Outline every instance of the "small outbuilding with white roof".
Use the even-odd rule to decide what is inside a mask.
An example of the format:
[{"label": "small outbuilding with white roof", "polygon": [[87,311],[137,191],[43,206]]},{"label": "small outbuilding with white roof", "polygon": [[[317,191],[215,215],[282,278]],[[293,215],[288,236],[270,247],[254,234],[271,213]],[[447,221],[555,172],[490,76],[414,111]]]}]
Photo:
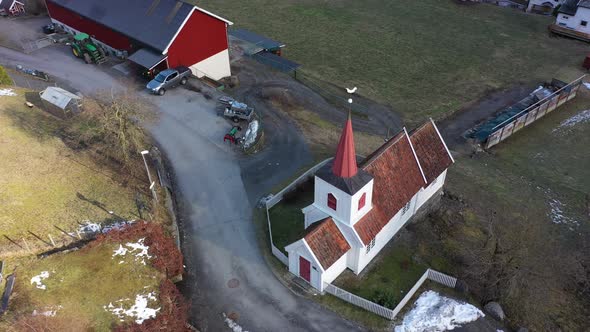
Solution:
[{"label": "small outbuilding with white roof", "polygon": [[79,113],[81,108],[82,103],[82,97],[72,93],[68,91],[58,87],[49,87],[39,93],[41,99],[43,103],[48,109],[51,113],[60,116],[68,116],[72,114]]}]

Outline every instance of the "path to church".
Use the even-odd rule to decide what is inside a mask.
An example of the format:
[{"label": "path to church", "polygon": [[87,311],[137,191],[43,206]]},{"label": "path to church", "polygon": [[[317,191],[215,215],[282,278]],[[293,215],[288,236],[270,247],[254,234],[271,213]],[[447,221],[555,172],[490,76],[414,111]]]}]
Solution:
[{"label": "path to church", "polygon": [[[184,216],[186,260],[190,275],[188,281],[192,287],[192,314],[202,332],[228,330],[222,314],[229,313],[247,331],[353,331],[362,329],[311,301],[295,296],[276,279],[262,258],[251,217],[255,197],[288,178],[298,169],[312,161],[301,136],[291,123],[280,117],[272,117],[266,124],[268,136],[277,138],[273,146],[252,160],[245,160],[223,143],[218,133],[228,124],[210,112],[211,104],[199,95],[184,89],[174,89],[161,98],[149,97],[160,105],[162,117],[152,131],[171,161],[182,198]],[[12,66],[17,63],[42,70],[59,79],[67,87],[74,87],[87,95],[101,89],[122,88],[117,78],[95,66],[90,66],[70,56],[67,48],[49,47],[30,55],[26,55],[0,47],[0,64]],[[238,279],[239,285],[229,283],[233,279]]]}]

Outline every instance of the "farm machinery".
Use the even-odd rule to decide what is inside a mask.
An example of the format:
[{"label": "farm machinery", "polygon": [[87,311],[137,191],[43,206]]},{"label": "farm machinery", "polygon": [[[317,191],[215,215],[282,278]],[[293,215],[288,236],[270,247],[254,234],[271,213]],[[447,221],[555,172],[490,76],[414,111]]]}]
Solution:
[{"label": "farm machinery", "polygon": [[[224,96],[218,99],[218,108],[219,114],[232,120],[235,124],[224,136],[224,142],[228,141],[234,144],[239,145],[245,150],[254,144],[261,131],[259,121],[256,116],[253,108],[244,103],[239,102],[230,97]],[[238,123],[242,123],[247,123],[247,129],[244,134],[238,133],[243,129]]]},{"label": "farm machinery", "polygon": [[84,60],[88,64],[92,63],[101,64],[107,61],[106,56],[104,50],[94,43],[88,34],[84,33],[79,33],[74,36],[74,41],[70,43],[70,45],[73,55]]},{"label": "farm machinery", "polygon": [[233,122],[237,123],[241,121],[241,120],[250,121],[250,120],[254,114],[254,109],[246,104],[237,101],[232,98],[225,96],[218,98],[219,103],[223,109],[223,116],[230,118]]}]

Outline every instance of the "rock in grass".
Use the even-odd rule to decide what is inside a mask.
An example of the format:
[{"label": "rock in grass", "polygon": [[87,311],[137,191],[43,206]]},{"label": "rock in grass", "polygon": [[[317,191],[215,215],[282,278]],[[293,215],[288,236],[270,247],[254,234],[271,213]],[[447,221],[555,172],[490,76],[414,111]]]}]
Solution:
[{"label": "rock in grass", "polygon": [[488,302],[484,307],[484,311],[490,315],[491,316],[500,321],[502,321],[505,319],[505,315],[502,308],[499,303],[495,302]]}]

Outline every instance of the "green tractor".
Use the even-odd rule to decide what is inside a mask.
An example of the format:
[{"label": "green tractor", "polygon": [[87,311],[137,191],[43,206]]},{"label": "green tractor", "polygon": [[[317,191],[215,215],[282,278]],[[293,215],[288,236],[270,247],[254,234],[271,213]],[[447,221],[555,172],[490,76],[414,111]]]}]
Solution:
[{"label": "green tractor", "polygon": [[104,50],[93,43],[93,42],[89,35],[85,33],[79,33],[74,36],[74,41],[70,44],[73,54],[78,58],[84,59],[84,61],[88,64],[92,63],[101,64],[107,61]]}]

